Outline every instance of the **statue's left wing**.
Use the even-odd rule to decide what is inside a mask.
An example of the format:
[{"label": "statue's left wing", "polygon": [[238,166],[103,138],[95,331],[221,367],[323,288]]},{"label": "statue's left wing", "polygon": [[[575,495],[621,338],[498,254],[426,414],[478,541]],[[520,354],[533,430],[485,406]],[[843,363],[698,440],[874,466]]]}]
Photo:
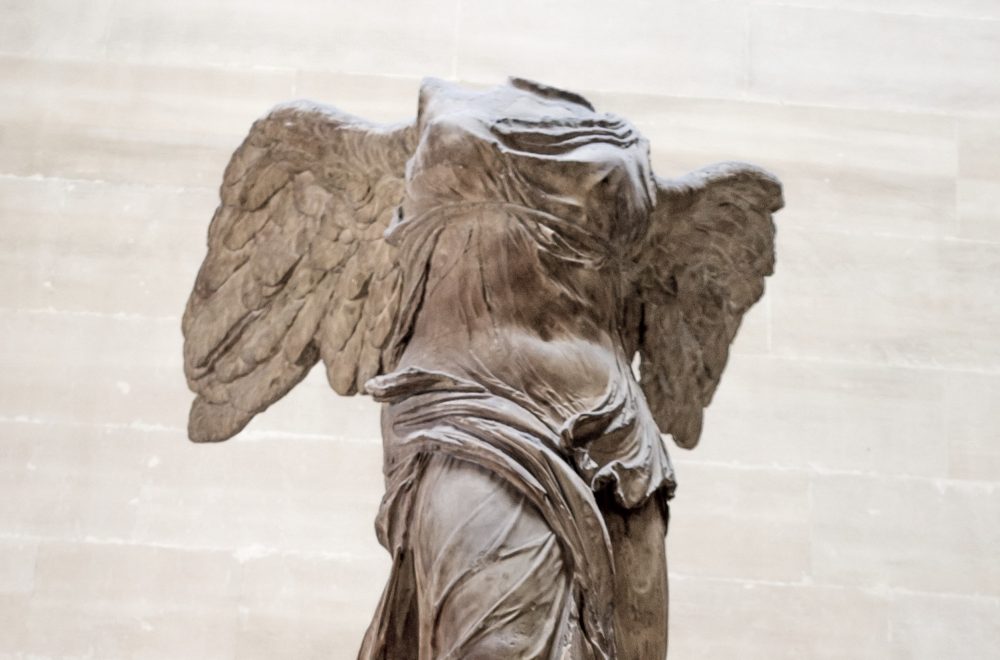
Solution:
[{"label": "statue's left wing", "polygon": [[698,444],[704,408],[709,405],[728,357],[729,347],[747,310],[763,295],[765,277],[773,272],[775,230],[771,215],[783,206],[781,185],[773,175],[753,166],[740,163],[719,163],[675,180],[657,179],[657,199],[650,230],[637,277],[637,308],[632,310],[632,331],[640,357],[640,384],[661,432],[670,433],[677,444],[688,449]]},{"label": "statue's left wing", "polygon": [[208,250],[183,317],[185,375],[196,396],[187,427],[192,441],[223,441],[241,430],[252,417],[290,391],[322,357],[332,386],[340,395],[361,392],[365,380],[385,370],[392,357],[389,344],[398,311],[401,283],[393,249],[382,237],[402,196],[405,165],[416,144],[413,125],[379,126],[327,107],[301,102],[279,107],[255,123],[227,166],[220,192],[221,201],[208,231]]}]

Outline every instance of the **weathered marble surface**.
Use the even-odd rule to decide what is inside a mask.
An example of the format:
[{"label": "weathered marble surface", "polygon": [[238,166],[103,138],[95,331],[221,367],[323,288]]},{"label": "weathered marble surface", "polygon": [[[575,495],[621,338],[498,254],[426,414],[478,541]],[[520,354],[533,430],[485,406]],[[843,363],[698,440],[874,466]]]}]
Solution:
[{"label": "weathered marble surface", "polygon": [[771,173],[742,162],[717,163],[672,180],[653,175],[648,141],[625,119],[599,110],[574,93],[518,78],[478,91],[430,77],[421,83],[416,120],[383,126],[305,100],[280,106],[255,122],[225,170],[218,207],[208,229],[208,250],[183,314],[184,372],[195,397],[187,426],[195,443],[226,441],[294,388],[321,361],[332,388],[340,395],[370,394],[381,403],[386,492],[375,524],[380,542],[393,557],[393,569],[361,648],[360,658],[499,657],[650,658],[666,655],[668,595],[664,540],[676,480],[661,434],[687,449],[694,447],[744,313],[759,300],[775,265],[773,213],[784,207],[781,185]]}]

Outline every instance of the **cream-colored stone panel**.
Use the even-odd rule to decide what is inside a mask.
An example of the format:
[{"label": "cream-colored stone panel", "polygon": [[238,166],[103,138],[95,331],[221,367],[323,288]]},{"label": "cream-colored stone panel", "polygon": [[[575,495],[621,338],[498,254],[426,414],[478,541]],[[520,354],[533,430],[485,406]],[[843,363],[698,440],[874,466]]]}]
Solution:
[{"label": "cream-colored stone panel", "polygon": [[[219,553],[229,553],[238,563],[238,657],[261,657],[266,653],[335,657],[353,657],[388,571],[389,556],[377,544],[371,530],[381,491],[381,448],[375,443],[354,443],[346,451],[339,443],[287,438],[233,441],[224,447],[190,445],[179,433],[9,422],[0,426],[9,448],[0,464],[4,487],[20,495],[2,515],[11,524],[3,530],[25,538],[0,542],[0,587],[7,602],[16,594],[37,592],[30,610],[22,607],[10,621],[15,630],[19,622],[30,623],[31,644],[7,631],[0,640],[15,640],[1,651],[29,648],[34,652],[73,655],[90,647],[73,646],[73,636],[92,626],[95,632],[88,637],[104,657],[168,657],[170,653],[227,658],[230,650],[207,638],[215,625],[231,626],[227,603],[229,592],[178,595],[198,617],[205,617],[205,599],[209,600],[208,622],[196,625],[189,640],[179,633],[192,616],[170,602],[172,586],[144,577],[142,586],[129,591],[129,561],[155,574],[175,569],[158,565],[159,553],[192,549],[182,562],[218,564]],[[40,560],[36,579],[35,540],[39,538],[87,540],[80,548]],[[53,594],[51,570],[57,570],[61,593]],[[105,572],[98,585],[89,573]],[[88,565],[79,565],[78,556],[85,555]],[[177,576],[160,577],[171,584]]]},{"label": "cream-colored stone panel", "polygon": [[894,588],[939,593],[1000,596],[1000,565],[993,550],[1000,546],[1000,491],[992,485],[973,485],[955,482],[842,475],[818,475],[813,477],[813,570],[816,581],[865,588]]},{"label": "cream-colored stone panel", "polygon": [[[158,645],[174,642],[151,634],[133,640],[133,629],[115,627],[115,619],[161,619],[168,631],[186,620],[171,608],[144,616],[142,603],[103,592],[128,587],[91,584],[94,578],[67,568],[62,576],[76,597],[53,603],[44,557],[36,579],[36,538],[84,541],[91,563],[135,549],[138,564],[154,562],[156,548],[191,549],[195,563],[208,552],[231,554],[239,562],[239,642],[262,641],[261,632],[278,631],[277,639],[292,644],[295,630],[304,634],[301,642],[284,649],[290,652],[344,636],[358,643],[388,571],[389,557],[372,535],[372,524],[382,491],[381,448],[375,443],[342,443],[286,438],[251,440],[241,438],[224,446],[193,446],[177,432],[6,422],[0,428],[9,448],[0,464],[4,487],[20,494],[16,502],[4,502],[5,534],[15,533],[21,538],[0,541],[0,590],[4,595],[38,592],[33,612],[57,611],[73,625],[108,625],[102,644],[140,644],[142,657],[163,657]],[[121,602],[118,611],[103,611],[106,621],[76,620],[98,594]],[[170,588],[146,580],[145,596],[151,604],[162,603]],[[200,656],[214,648],[195,638],[189,651]],[[108,567],[106,581],[131,579],[127,572]],[[39,638],[47,629],[35,623],[34,635]],[[76,552],[58,562],[75,563]],[[263,648],[279,650],[273,640]],[[107,603],[93,603],[100,612]],[[17,621],[29,620],[22,611]]]},{"label": "cream-colored stone panel", "polygon": [[1000,18],[1000,6],[993,0],[748,0],[754,4],[848,10],[864,13],[882,13],[905,14],[933,17],[981,18]]},{"label": "cream-colored stone panel", "polygon": [[961,237],[1000,242],[1000,120],[963,120],[958,127],[958,166],[958,209]]},{"label": "cream-colored stone panel", "polygon": [[686,576],[697,576],[792,582],[801,580],[810,572],[810,531],[809,477],[803,472],[760,469],[754,470],[705,465],[677,460],[679,488],[671,506],[668,552],[671,570]]},{"label": "cream-colored stone panel", "polygon": [[[371,531],[383,489],[379,442],[273,437],[254,440],[241,437],[223,446],[187,443],[184,432],[58,424],[3,422],[0,426],[7,448],[0,464],[4,486],[20,495],[0,502],[5,534],[27,542],[35,538],[137,542],[175,547],[238,549],[372,557],[387,557]],[[0,545],[7,573],[0,573],[0,591],[30,589],[29,545],[12,544]]]},{"label": "cream-colored stone panel", "polygon": [[149,448],[148,433],[134,432],[116,440],[101,426],[63,425],[4,421],[0,425],[5,450],[0,457],[0,468],[8,487],[18,496],[0,499],[0,514],[4,521],[2,532],[18,538],[80,540],[87,538],[132,539],[140,507],[139,502],[149,463],[156,454]]},{"label": "cream-colored stone panel", "polygon": [[[949,454],[962,451],[950,448],[951,437],[963,426],[956,420],[948,423],[956,408],[952,393],[961,396],[979,385],[975,374],[947,374],[941,371],[737,355],[732,358],[714,399],[705,414],[705,430],[699,446],[691,453],[675,450],[675,454],[688,460],[742,465],[937,477],[949,476]],[[983,425],[992,413],[983,413]]]},{"label": "cream-colored stone panel", "polygon": [[[1000,292],[995,283],[1000,269],[1000,245],[955,241],[914,240],[893,236],[866,236],[835,233],[799,231],[792,222],[778,236],[779,269],[769,282],[772,314],[772,348],[776,353],[791,358],[824,358],[828,360],[1000,372],[1000,348],[995,330],[1000,321]],[[786,218],[792,220],[795,213],[791,208]]]},{"label": "cream-colored stone panel", "polygon": [[[12,441],[4,444],[2,453],[0,453],[0,492],[7,494],[19,493],[27,481],[31,452],[31,448],[28,443]],[[0,499],[0,521],[4,522],[0,530],[0,534],[17,539],[17,533],[20,528],[20,503],[19,498],[9,495]]]},{"label": "cream-colored stone panel", "polygon": [[[113,261],[124,256],[140,253],[147,259],[159,258],[167,262],[177,274],[193,260],[200,264],[205,247],[208,224],[218,199],[217,186],[201,188],[183,188],[118,184],[80,180],[8,177],[0,177],[0,225],[4,238],[4,247],[12,253],[33,253],[36,258],[42,258],[44,250],[50,250],[61,258],[76,254]],[[99,298],[92,289],[90,298]]]},{"label": "cream-colored stone panel", "polygon": [[1,537],[0,542],[0,596],[8,597],[19,594],[30,594],[34,587],[34,572],[38,548],[38,542],[31,539]]},{"label": "cream-colored stone panel", "polygon": [[124,544],[49,542],[40,545],[35,576],[35,591],[24,616],[27,623],[24,646],[18,650],[26,656],[55,657],[133,658],[137,657],[163,659],[193,657],[212,659],[234,658],[239,580],[239,563],[232,553],[173,549]]},{"label": "cream-colored stone panel", "polygon": [[218,187],[225,164],[254,119],[278,102],[290,98],[294,85],[294,72],[198,69],[179,67],[145,67],[105,63],[59,63],[7,57],[0,59],[0,114],[5,124],[0,141],[0,174],[74,178],[135,183]]},{"label": "cream-colored stone panel", "polygon": [[373,121],[395,122],[413,119],[416,113],[420,76],[400,78],[381,75],[350,75],[317,68],[220,68],[180,64],[140,64],[117,61],[61,61],[0,55],[0,97],[19,102],[0,105],[0,115],[6,122],[37,122],[44,119],[46,124],[77,126],[103,126],[132,131],[162,132],[223,135],[242,139],[252,122],[275,105],[306,97]]},{"label": "cream-colored stone panel", "polygon": [[4,20],[0,22],[0,53],[26,55],[38,58],[68,59],[73,58],[98,58],[104,56],[104,37],[115,0],[95,0],[85,3],[67,3],[60,0],[4,0],[0,5]]},{"label": "cream-colored stone panel", "polygon": [[671,583],[670,660],[826,660],[885,660],[889,652],[886,602],[884,597],[861,590],[805,585],[763,584],[688,578],[672,574]]},{"label": "cream-colored stone panel", "polygon": [[964,660],[995,660],[1000,644],[1000,598],[946,597],[912,593],[894,593],[889,610],[889,618],[892,652],[885,657],[895,660],[939,660],[943,658],[960,658]]},{"label": "cream-colored stone panel", "polygon": [[8,124],[0,137],[0,173],[22,176],[56,177],[188,187],[217,185],[230,153],[239,143],[239,138],[221,138],[185,136],[173,134],[144,134],[120,130],[114,127],[45,125],[30,122],[23,124]]},{"label": "cream-colored stone panel", "polygon": [[[388,560],[388,555],[378,544],[372,527],[384,489],[381,467],[382,451],[379,442],[353,442],[326,440],[305,440],[286,437],[254,441],[238,438],[219,446],[195,445],[186,441],[181,432],[157,437],[156,467],[148,470],[137,505],[136,539],[143,542],[211,547],[290,552]],[[125,441],[129,433],[117,434]]]},{"label": "cream-colored stone panel", "polygon": [[236,653],[239,660],[269,660],[286,657],[321,660],[349,660],[355,658],[388,575],[389,563],[386,553],[372,557],[327,559],[286,555],[272,555],[245,561],[241,566],[241,605],[237,629]]},{"label": "cream-colored stone panel", "polygon": [[979,240],[986,240],[996,243],[1000,242],[1000,217],[996,200],[1000,199],[1000,179],[976,178],[960,178],[957,183],[958,213],[961,237]]},{"label": "cream-colored stone panel", "polygon": [[982,480],[1000,484],[1000,404],[1000,375],[962,374],[948,374],[947,379],[948,386],[947,429],[944,436],[948,442],[948,458],[949,476],[961,479]]},{"label": "cream-colored stone panel", "polygon": [[183,375],[181,369],[179,320],[173,317],[159,320],[84,314],[34,313],[3,311],[0,315],[0,325],[14,340],[0,344],[0,360],[5,367],[0,373],[0,415],[7,417],[21,416],[34,419],[91,424],[157,424],[181,429],[186,410]]},{"label": "cream-colored stone panel", "polygon": [[996,64],[1000,57],[1000,21],[917,16],[858,11],[846,11],[784,6],[757,6],[751,10],[749,57],[749,89],[751,96],[773,100],[841,106],[898,108],[973,113],[1000,113],[1000,87],[996,83]]},{"label": "cream-colored stone panel", "polygon": [[168,314],[179,318],[205,251],[205,233],[219,194],[213,188],[184,189],[3,176],[0,180],[0,229],[5,237],[0,249],[0,273],[7,284],[0,292],[0,308],[15,309],[137,314],[156,317]]},{"label": "cream-colored stone panel", "polygon": [[458,28],[457,76],[462,79],[492,84],[512,75],[536,79],[546,83],[573,89],[626,91],[640,89],[660,94],[725,96],[740,95],[745,80],[746,8],[737,2],[661,2],[643,1],[613,8],[601,3],[564,0],[550,2],[463,0]]},{"label": "cream-colored stone panel", "polygon": [[356,2],[349,0],[300,0],[275,6],[269,3],[226,0],[208,3],[191,0],[142,0],[117,4],[110,17],[106,40],[108,57],[123,61],[260,67],[295,66],[311,63],[317,68],[358,73],[418,76],[428,74],[449,75],[453,66],[456,4],[419,0],[403,3],[387,0]]},{"label": "cream-colored stone panel", "polygon": [[251,122],[272,106],[289,99],[294,90],[295,74],[292,69],[227,69],[175,64],[146,66],[113,61],[68,62],[16,57],[1,57],[0,78],[3,82],[3,94],[7,99],[20,98],[17,104],[5,104],[0,113],[5,120],[39,123],[44,129],[57,126],[114,128],[124,133],[138,134],[150,142],[150,149],[155,151],[157,136],[162,133],[198,136],[217,135],[241,138]]},{"label": "cream-colored stone panel", "polygon": [[24,593],[5,594],[0,592],[0,635],[0,658],[6,659],[11,658],[18,658],[25,644],[26,632],[26,619],[25,615],[30,605],[30,594]]}]

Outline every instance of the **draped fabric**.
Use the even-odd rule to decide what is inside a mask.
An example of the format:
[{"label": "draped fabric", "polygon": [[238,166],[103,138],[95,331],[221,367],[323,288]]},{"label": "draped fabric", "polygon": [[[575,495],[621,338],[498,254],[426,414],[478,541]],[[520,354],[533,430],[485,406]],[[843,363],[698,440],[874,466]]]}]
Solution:
[{"label": "draped fabric", "polygon": [[[404,291],[395,341],[403,356],[396,370],[368,381],[364,389],[383,404],[386,492],[376,525],[380,541],[393,555],[393,570],[360,656],[366,660],[496,657],[609,659],[616,657],[613,597],[615,587],[613,548],[595,494],[606,491],[625,511],[671,497],[674,487],[672,467],[619,335],[626,293],[620,285],[647,228],[652,196],[647,144],[626,122],[610,115],[572,110],[553,117],[512,119],[508,112],[526,92],[512,88],[500,93],[504,119],[494,121],[488,113],[454,112],[436,97],[436,82],[423,87],[418,125],[422,138],[408,166],[406,195],[385,237],[398,251]],[[550,336],[520,317],[531,285],[517,273],[545,279],[538,295],[595,317],[595,339],[562,345],[558,330]],[[440,328],[465,344],[444,352],[439,339],[429,357],[414,348],[417,327],[432,295],[439,295],[456,321]],[[539,364],[536,356],[511,366],[497,359],[486,336],[521,347],[522,334],[532,335],[528,344],[555,355],[556,367]],[[500,642],[511,646],[506,653],[484,651]],[[464,502],[449,505],[448,492]],[[497,576],[520,576],[513,584]]]},{"label": "draped fabric", "polygon": [[[426,518],[447,517],[439,508],[423,506],[417,493],[426,487],[428,457],[438,455],[455,458],[496,475],[523,505],[515,512],[493,500],[479,515],[491,522],[480,527],[499,529],[523,516],[539,518],[559,548],[549,547],[548,571],[555,562],[565,571],[566,585],[553,584],[564,591],[553,606],[564,623],[561,634],[550,636],[555,647],[546,646],[539,658],[560,657],[555,651],[562,648],[586,649],[586,654],[566,656],[576,658],[612,658],[613,638],[611,627],[612,549],[592,491],[554,449],[561,439],[524,409],[505,398],[492,395],[479,385],[437,373],[409,371],[377,378],[369,387],[377,399],[388,402],[383,415],[387,491],[376,524],[379,540],[394,556],[394,569],[361,658],[395,658],[405,644],[408,617],[416,616],[420,633],[410,641],[434,639],[440,605],[421,608],[417,582],[425,583],[424,589],[440,590],[441,584],[426,585],[427,578],[420,580],[412,563],[421,552],[441,553],[442,548],[422,542],[412,523],[426,524]],[[496,563],[501,554],[496,547],[492,551],[449,554],[453,567],[448,573],[471,572]],[[505,573],[529,577],[539,570],[530,555],[504,558]],[[543,629],[551,621],[549,609],[535,610],[534,630]],[[452,520],[454,530],[435,537],[473,536],[477,533]],[[478,594],[477,607],[488,609],[499,605],[488,590]],[[513,609],[536,605],[534,600],[514,599]],[[412,657],[416,659],[448,657],[436,653]],[[485,620],[480,625],[487,627],[504,623]],[[479,630],[477,635],[489,637],[488,630]]]},{"label": "draped fabric", "polygon": [[332,388],[342,395],[369,393],[384,403],[386,493],[378,521],[379,539],[393,553],[394,569],[362,654],[365,658],[510,657],[568,658],[662,658],[666,648],[667,582],[663,543],[674,476],[660,430],[682,447],[693,447],[743,315],[761,296],[774,264],[774,212],[782,207],[781,184],[770,174],[747,164],[721,163],[672,181],[652,176],[648,144],[626,120],[601,112],[577,94],[516,78],[490,90],[467,90],[436,79],[423,81],[416,123],[384,127],[306,101],[279,107],[257,122],[228,165],[206,255],[184,316],[185,374],[194,392],[188,435],[197,442],[225,441],[297,384],[322,359]]},{"label": "draped fabric", "polygon": [[[464,93],[449,84],[431,79],[423,84],[418,125],[423,137],[408,166],[406,195],[385,237],[398,248],[404,289],[395,340],[401,353],[425,298],[434,251],[465,252],[462,260],[449,268],[468,272],[468,284],[454,303],[459,317],[495,313],[488,299],[509,296],[515,308],[526,293],[490,286],[508,274],[501,272],[528,252],[559,297],[571,300],[583,315],[597,308],[611,309],[623,316],[631,288],[619,289],[647,232],[654,191],[646,140],[626,121],[614,115],[594,112],[588,106],[546,118],[519,118],[506,107],[500,119],[467,110],[482,105],[461,98],[457,114],[448,103],[453,95]],[[565,390],[527,363],[517,379],[495,373],[485,355],[448,355],[446,364],[418,365],[468,380],[532,412],[550,431],[565,437],[571,428],[578,440],[555,447],[594,490],[609,487],[623,506],[633,509],[661,489],[670,497],[674,488],[674,474],[659,431],[632,371],[631,356],[619,340],[605,385],[597,394]],[[601,272],[604,298],[594,301],[592,292],[581,291],[577,274]],[[507,89],[512,104],[537,89],[517,89],[534,83],[514,80]],[[611,322],[623,327],[623,318]]]},{"label": "draped fabric", "polygon": [[408,531],[412,541],[411,567],[400,580],[412,578],[420,629],[403,648],[424,657],[445,658],[549,658],[564,655],[574,658],[593,656],[579,627],[579,589],[566,570],[565,554],[553,530],[528,500],[502,477],[474,463],[439,453],[422,462],[420,485],[414,496],[414,507],[426,513],[416,518]]}]

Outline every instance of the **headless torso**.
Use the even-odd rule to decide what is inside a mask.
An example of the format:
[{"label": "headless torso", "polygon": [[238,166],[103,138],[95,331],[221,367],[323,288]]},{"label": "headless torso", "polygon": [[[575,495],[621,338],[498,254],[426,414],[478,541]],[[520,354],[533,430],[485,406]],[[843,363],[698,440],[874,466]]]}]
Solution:
[{"label": "headless torso", "polygon": [[[665,500],[673,490],[673,473],[658,431],[633,374],[620,331],[625,295],[623,272],[646,231],[651,200],[647,145],[625,121],[594,112],[586,101],[519,81],[483,92],[471,92],[431,79],[422,87],[418,126],[421,140],[407,168],[405,201],[388,236],[405,254],[415,313],[407,319],[405,346],[394,372],[374,380],[369,390],[388,404],[382,420],[386,445],[387,495],[379,521],[381,538],[403,567],[397,568],[366,644],[367,657],[396,657],[401,652],[392,635],[421,639],[421,648],[410,657],[553,657],[559,648],[569,658],[662,658],[666,648]],[[574,491],[554,513],[524,494],[523,482],[561,472],[547,493]],[[600,642],[602,607],[577,605],[604,589],[614,603],[614,643]],[[595,558],[602,543],[612,548],[606,577],[568,578]],[[426,460],[416,469],[399,449],[410,445],[422,448]],[[453,446],[490,446],[466,461]],[[510,460],[485,468],[497,453]],[[526,467],[530,477],[503,477]],[[553,456],[549,470],[536,467]]]},{"label": "headless torso", "polygon": [[625,294],[622,275],[646,230],[651,202],[647,144],[627,123],[613,116],[595,113],[586,103],[517,87],[518,83],[477,93],[432,80],[423,84],[419,122],[422,138],[407,172],[407,192],[401,212],[403,230],[437,226],[436,243],[427,268],[421,309],[398,367],[436,370],[472,380],[526,408],[563,438],[560,448],[596,490],[611,484],[621,505],[633,507],[660,489],[672,490],[673,474],[657,428],[633,377],[620,332]]}]

